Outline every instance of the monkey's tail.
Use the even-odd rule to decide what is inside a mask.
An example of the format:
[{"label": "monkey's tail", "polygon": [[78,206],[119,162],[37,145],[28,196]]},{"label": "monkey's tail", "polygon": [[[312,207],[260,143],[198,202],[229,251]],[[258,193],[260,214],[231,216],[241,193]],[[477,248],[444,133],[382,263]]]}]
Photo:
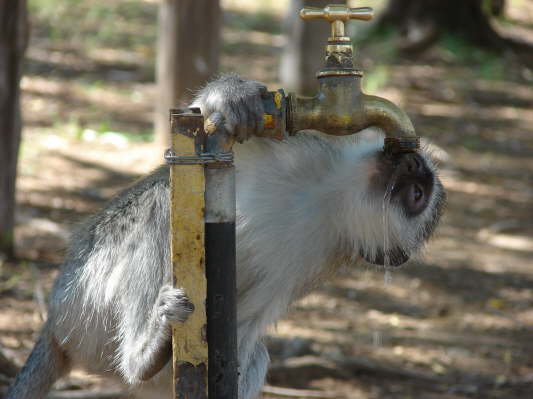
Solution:
[{"label": "monkey's tail", "polygon": [[5,399],[40,399],[45,397],[54,382],[69,370],[69,363],[66,355],[57,343],[56,339],[48,334],[45,327],[26,362],[10,388]]}]

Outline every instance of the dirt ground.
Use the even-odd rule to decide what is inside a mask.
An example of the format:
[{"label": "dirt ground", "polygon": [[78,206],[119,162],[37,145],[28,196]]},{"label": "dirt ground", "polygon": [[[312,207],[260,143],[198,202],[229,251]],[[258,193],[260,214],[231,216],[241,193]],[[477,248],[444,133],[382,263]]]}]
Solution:
[{"label": "dirt ground", "polygon": [[[533,72],[510,55],[498,58],[449,39],[417,59],[387,56],[395,41],[389,37],[361,49],[360,65],[367,71],[368,89],[403,106],[441,164],[441,177],[449,197],[443,222],[422,256],[399,269],[386,279],[384,271],[372,266],[349,267],[321,288],[294,304],[288,316],[272,328],[270,345],[273,363],[263,398],[281,397],[274,391],[284,386],[283,395],[356,399],[392,399],[533,398]],[[20,366],[29,353],[46,314],[45,299],[60,264],[71,228],[104,204],[115,193],[162,162],[161,149],[147,141],[156,96],[153,75],[156,2],[140,0],[136,13],[129,9],[124,18],[115,18],[115,31],[95,33],[94,21],[86,17],[76,30],[80,35],[69,39],[44,12],[33,15],[34,33],[28,53],[27,73],[22,82],[25,129],[20,162],[16,237],[20,261],[0,261],[0,348]],[[272,89],[280,87],[277,75],[282,43],[279,27],[283,7],[273,1],[256,8],[236,0],[226,2],[222,68],[265,82]],[[533,41],[533,3],[524,1],[510,1],[506,22],[497,24],[502,31]],[[56,384],[55,397],[75,397],[75,389],[108,390],[108,384],[77,370]],[[106,0],[111,12],[120,12],[120,1]],[[146,26],[140,34],[133,22]],[[132,43],[125,39],[136,34],[140,37]]]}]

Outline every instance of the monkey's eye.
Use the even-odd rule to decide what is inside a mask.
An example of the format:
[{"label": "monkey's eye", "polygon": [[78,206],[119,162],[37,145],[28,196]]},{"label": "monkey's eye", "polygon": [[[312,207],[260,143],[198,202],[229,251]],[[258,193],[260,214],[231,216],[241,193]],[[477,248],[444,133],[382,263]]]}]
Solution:
[{"label": "monkey's eye", "polygon": [[418,214],[423,211],[426,205],[425,195],[423,187],[417,183],[411,183],[408,188],[406,198],[406,203],[408,212],[414,215]]},{"label": "monkey's eye", "polygon": [[419,185],[415,184],[414,187],[414,198],[417,203],[423,196],[423,192]]}]

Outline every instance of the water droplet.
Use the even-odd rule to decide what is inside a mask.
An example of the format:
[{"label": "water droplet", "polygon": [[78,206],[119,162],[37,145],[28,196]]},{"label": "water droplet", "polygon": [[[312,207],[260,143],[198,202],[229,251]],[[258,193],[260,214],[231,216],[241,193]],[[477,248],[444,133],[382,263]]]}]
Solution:
[{"label": "water droplet", "polygon": [[382,215],[383,237],[383,244],[384,266],[386,271],[390,265],[390,259],[389,254],[390,244],[389,240],[390,234],[390,226],[389,209],[392,195],[396,182],[398,171],[398,169],[396,169],[391,176],[386,188],[383,199],[382,204]]},{"label": "water droplet", "polygon": [[376,347],[380,347],[382,344],[382,336],[380,331],[375,330],[373,333],[373,346]]},{"label": "water droplet", "polygon": [[384,280],[384,284],[386,285],[390,285],[392,282],[392,272],[389,267],[385,267]]}]

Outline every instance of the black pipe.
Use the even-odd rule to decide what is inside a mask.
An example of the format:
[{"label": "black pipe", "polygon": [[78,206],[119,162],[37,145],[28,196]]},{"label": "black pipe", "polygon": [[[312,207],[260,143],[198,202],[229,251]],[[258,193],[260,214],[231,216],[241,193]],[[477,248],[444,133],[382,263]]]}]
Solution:
[{"label": "black pipe", "polygon": [[210,399],[237,399],[238,393],[237,381],[238,377],[237,344],[236,333],[236,315],[235,304],[236,300],[235,245],[235,223],[206,223],[205,230],[206,265],[207,287],[207,334],[209,359],[208,372],[208,395]]},{"label": "black pipe", "polygon": [[[238,399],[238,372],[236,298],[236,239],[235,222],[236,214],[235,191],[235,170],[233,162],[208,163],[205,168],[206,187],[205,196],[205,245],[207,288],[207,334],[209,362],[208,367],[208,395],[210,399]],[[222,114],[210,115],[210,125],[213,130],[208,132],[204,143],[204,152],[216,154],[230,154],[233,138],[224,130],[224,119]]]}]

